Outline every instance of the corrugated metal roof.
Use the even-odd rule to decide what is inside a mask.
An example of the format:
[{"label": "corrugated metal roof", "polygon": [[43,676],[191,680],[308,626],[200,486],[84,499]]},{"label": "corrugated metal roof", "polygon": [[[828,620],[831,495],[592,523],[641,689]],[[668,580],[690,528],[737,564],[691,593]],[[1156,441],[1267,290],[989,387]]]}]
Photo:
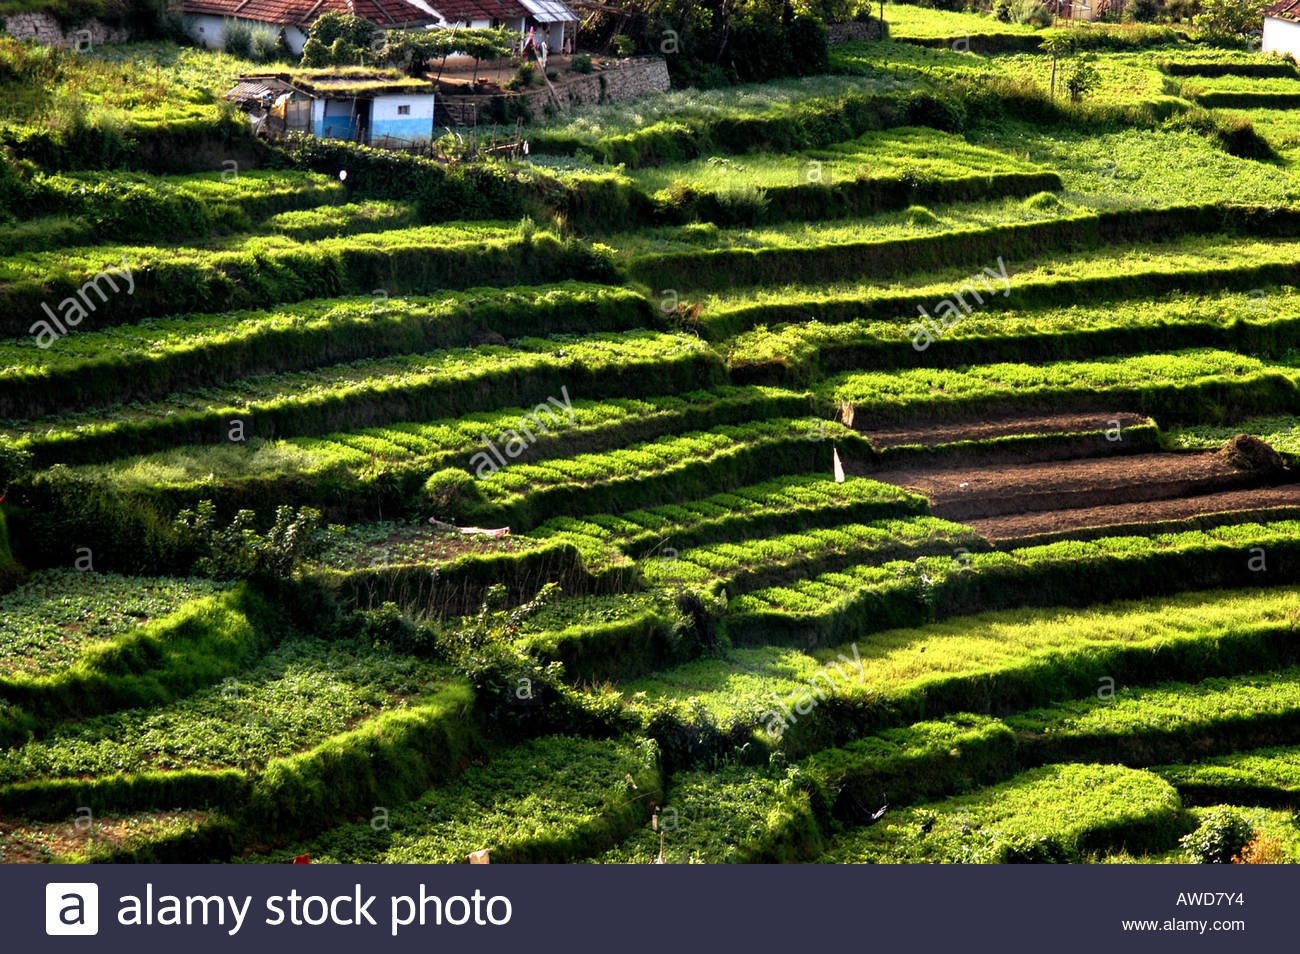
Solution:
[{"label": "corrugated metal roof", "polygon": [[565,22],[578,22],[580,18],[563,3],[558,0],[519,0],[534,19],[542,23]]}]

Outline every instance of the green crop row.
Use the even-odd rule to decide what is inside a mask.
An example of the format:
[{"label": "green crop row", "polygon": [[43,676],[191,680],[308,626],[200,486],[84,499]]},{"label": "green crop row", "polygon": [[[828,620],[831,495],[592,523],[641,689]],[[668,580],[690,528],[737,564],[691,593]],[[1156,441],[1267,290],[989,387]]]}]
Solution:
[{"label": "green crop row", "polygon": [[[256,438],[245,445],[191,446],[74,469],[74,478],[106,479],[137,502],[152,501],[169,513],[211,498],[222,511],[265,510],[284,503],[316,506],[337,519],[375,519],[382,514],[403,514],[422,507],[423,484],[432,473],[445,468],[471,469],[471,461],[493,441],[503,452],[508,444],[519,462],[611,449],[677,432],[702,429],[760,418],[795,415],[811,407],[808,394],[767,388],[724,386],[710,390],[655,397],[571,401],[567,409],[550,404],[547,413],[525,407],[469,413],[459,418],[404,423],[312,438],[264,441]],[[533,442],[522,450],[510,440],[523,429],[531,429]]]},{"label": "green crop row", "polygon": [[259,224],[258,230],[264,234],[283,235],[302,242],[318,240],[340,235],[363,234],[418,227],[421,223],[411,202],[391,200],[369,200],[280,213],[269,217]]},{"label": "green crop row", "polygon": [[959,370],[921,368],[882,372],[849,372],[817,385],[825,403],[850,402],[874,422],[911,420],[919,416],[946,417],[1048,408],[1054,411],[1095,407],[1101,395],[1106,402],[1171,423],[1230,419],[1295,407],[1295,369],[1224,351],[1192,349],[1170,354],[1150,354],[1038,365],[1008,364],[975,365]]},{"label": "green crop row", "polygon": [[689,699],[721,724],[757,726],[769,742],[779,737],[789,756],[797,758],[866,733],[964,711],[1008,711],[1086,695],[1108,686],[1148,685],[1172,678],[1191,680],[1268,669],[1300,662],[1292,632],[1300,591],[1290,588],[1197,592],[1072,609],[1059,607],[992,612],[873,633],[870,639],[810,652],[775,646],[731,649],[724,657],[699,660],[623,685],[623,696],[633,700],[640,694],[656,705]]},{"label": "green crop row", "polygon": [[1230,293],[1117,302],[1104,306],[1077,306],[1036,309],[1004,308],[990,314],[972,311],[930,344],[920,335],[924,350],[916,350],[917,326],[903,321],[864,320],[834,323],[811,320],[770,328],[764,325],[728,340],[725,345],[734,380],[804,382],[854,368],[908,368],[918,364],[954,366],[1009,361],[1035,363],[1186,348],[1214,348],[1254,355],[1282,354],[1300,345],[1300,296],[1294,287],[1256,289],[1252,294]]},{"label": "green crop row", "polygon": [[659,324],[647,300],[627,290],[573,283],[565,285],[476,290],[434,298],[314,300],[274,310],[153,320],[69,336],[51,349],[42,349],[34,339],[19,339],[0,345],[0,415],[17,418],[42,416],[64,409],[155,398],[191,387],[210,387],[247,376],[296,370],[358,359],[470,345],[479,336],[494,334],[508,338],[566,333],[612,332]]},{"label": "green crop row", "polygon": [[649,818],[653,804],[662,800],[663,778],[654,748],[626,739],[607,741],[553,735],[501,751],[485,765],[471,767],[446,786],[430,790],[408,803],[385,811],[383,825],[372,825],[369,820],[335,828],[308,842],[274,853],[254,857],[254,861],[277,862],[305,853],[318,863],[465,863],[470,852],[487,849],[492,863],[563,863],[615,846]]},{"label": "green crop row", "polygon": [[418,617],[452,617],[472,614],[482,606],[488,590],[498,584],[505,587],[504,597],[513,606],[532,598],[546,582],[558,583],[565,592],[590,592],[609,585],[604,579],[589,572],[580,552],[567,543],[524,541],[533,545],[501,552],[467,553],[453,559],[397,562],[347,570],[317,570],[312,574],[345,604],[363,609],[377,608],[386,603],[396,604],[407,614]]},{"label": "green crop row", "polygon": [[708,110],[695,115],[680,111],[626,132],[589,135],[575,129],[575,133],[541,130],[529,137],[535,152],[573,155],[583,151],[606,163],[636,168],[666,162],[681,161],[715,153],[786,152],[844,142],[873,130],[903,126],[932,125],[947,129],[932,117],[944,115],[935,105],[935,97],[924,93],[900,94],[849,91],[854,83],[847,81],[841,83],[842,90],[833,95],[768,106],[752,112]]},{"label": "green crop row", "polygon": [[1300,456],[1300,418],[1290,415],[1247,419],[1238,421],[1229,426],[1203,425],[1194,425],[1173,429],[1163,435],[1164,441],[1173,448],[1204,450],[1218,448],[1238,434],[1244,433],[1259,437],[1281,454],[1293,460]]},{"label": "green crop row", "polygon": [[[695,501],[612,515],[552,518],[528,534],[536,538],[563,540],[577,545],[589,559],[608,559],[611,549],[635,559],[668,559],[666,547],[682,548],[814,527],[923,515],[929,510],[925,498],[891,485],[857,478],[838,483],[831,477],[809,474],[784,476]],[[808,437],[822,438],[821,422],[809,425]]]},{"label": "green crop row", "polygon": [[278,612],[257,595],[242,586],[231,593],[188,602],[177,611],[126,633],[82,647],[75,659],[55,671],[34,675],[17,675],[0,679],[0,738],[12,744],[27,733],[48,731],[53,724],[133,707],[168,703],[238,672],[280,638],[285,626]]},{"label": "green crop row", "polygon": [[880,732],[810,756],[807,771],[830,792],[843,787],[859,801],[887,789],[899,805],[944,795],[970,785],[988,784],[1022,770],[1050,762],[1104,760],[1145,767],[1160,759],[1209,757],[1194,764],[1173,764],[1152,769],[1201,804],[1241,798],[1247,803],[1286,804],[1292,799],[1296,776],[1295,749],[1267,749],[1236,754],[1235,749],[1279,741],[1294,744],[1297,738],[1294,719],[1300,700],[1296,668],[1276,673],[1213,675],[1196,684],[1162,681],[1147,686],[1115,685],[1116,677],[1102,677],[1090,697],[1000,718],[964,713]]},{"label": "green crop row", "polygon": [[[353,362],[314,370],[267,375],[171,396],[163,401],[18,423],[9,433],[34,452],[39,463],[96,461],[183,444],[234,442],[260,437],[317,435],[393,421],[444,417],[517,401],[562,402],[569,396],[601,397],[693,389],[722,382],[721,359],[695,338],[652,332],[516,340],[513,346],[484,346]],[[243,422],[234,433],[230,430],[235,419]]]},{"label": "green crop row", "polygon": [[345,192],[341,183],[322,175],[290,171],[250,170],[234,176],[216,172],[170,177],[118,172],[77,173],[34,177],[9,211],[21,219],[32,219],[25,226],[0,228],[0,250],[7,254],[51,247],[30,242],[34,234],[59,235],[60,244],[90,245],[103,241],[174,241],[185,238],[205,240],[212,231],[235,232],[250,230],[256,222],[277,214],[341,201]]},{"label": "green crop row", "polygon": [[900,812],[885,818],[881,823],[855,830],[836,840],[820,861],[836,863],[1010,863],[1077,862],[1098,852],[1125,851],[1137,854],[1169,848],[1184,831],[1181,801],[1175,788],[1152,773],[1104,764],[1047,765],[1024,773],[1004,783],[970,794],[920,806],[909,816]]},{"label": "green crop row", "polygon": [[807,577],[847,564],[881,563],[941,553],[948,555],[988,547],[980,535],[957,523],[928,516],[917,516],[904,519],[882,520],[867,524],[839,523],[835,526],[733,543],[713,543],[684,550],[679,556],[647,563],[646,577],[651,584],[704,586],[731,595],[782,583],[793,577]]},{"label": "green crop row", "polygon": [[1187,803],[1201,805],[1224,803],[1260,805],[1294,809],[1300,805],[1300,749],[1293,746],[1251,750],[1200,760],[1192,764],[1158,766],[1152,770],[1174,785]]},{"label": "green crop row", "polygon": [[[699,324],[705,336],[717,341],[759,325],[816,320],[832,324],[857,320],[915,322],[925,313],[934,327],[940,319],[956,326],[977,309],[999,311],[1006,307],[1066,307],[1087,302],[1112,301],[1193,292],[1254,291],[1280,285],[1296,285],[1300,272],[1295,265],[1298,243],[1210,237],[1064,254],[1036,260],[1004,263],[1009,276],[1004,281],[995,260],[983,267],[993,269],[992,290],[981,280],[976,267],[986,261],[987,251],[968,253],[969,267],[946,271],[946,281],[927,276],[925,286],[904,283],[885,289],[869,286],[793,287],[770,292],[757,289],[743,295],[704,299]],[[957,317],[942,304],[949,300]]]},{"label": "green crop row", "polygon": [[800,784],[799,769],[791,768],[782,773],[771,767],[730,764],[708,771],[676,771],[659,814],[659,830],[646,825],[612,850],[590,859],[601,864],[642,864],[656,862],[662,847],[665,864],[762,863],[805,861],[817,855],[822,847],[821,833],[805,787]]},{"label": "green crop row", "polygon": [[1001,225],[881,241],[862,241],[795,248],[727,249],[642,255],[631,262],[630,275],[658,289],[711,290],[795,282],[810,284],[879,278],[931,269],[952,268],[952,262],[969,262],[966,276],[998,257],[1020,268],[1029,257],[1061,252],[1231,231],[1253,236],[1293,237],[1300,228],[1300,216],[1272,209],[1226,208],[1220,205],[1193,205],[1157,209],[1113,210],[1063,216],[1052,220]]},{"label": "green crop row", "polygon": [[16,589],[0,597],[0,679],[48,676],[76,662],[88,647],[130,635],[147,624],[173,614],[189,601],[222,593],[222,586],[204,579],[139,578],[65,569],[40,571],[26,578]]},{"label": "green crop row", "polygon": [[553,236],[500,223],[436,226],[328,238],[306,244],[278,236],[245,237],[210,250],[127,246],[36,252],[6,258],[0,272],[0,310],[5,316],[0,332],[5,337],[35,336],[56,348],[65,331],[88,330],[153,316],[262,307],[326,295],[427,294],[436,290],[574,279],[606,282],[615,277],[607,259],[579,240],[563,242]]},{"label": "green crop row", "polygon": [[[57,779],[24,781],[0,787],[0,804],[8,814],[37,818],[64,819],[74,815],[78,806],[95,805],[97,814],[188,805],[226,810],[237,820],[233,831],[218,818],[212,836],[226,858],[251,840],[264,844],[296,835],[305,836],[373,811],[374,805],[395,805],[415,797],[432,785],[450,780],[482,749],[483,741],[474,717],[472,688],[466,683],[450,680],[401,708],[392,708],[303,752],[271,760],[261,772],[231,769],[158,771],[113,774],[91,779]],[[206,844],[204,858],[213,858],[214,848]],[[192,855],[157,860],[194,860]]]},{"label": "green crop row", "polygon": [[958,135],[922,128],[902,128],[870,133],[849,141],[789,154],[754,153],[734,158],[716,156],[681,164],[653,167],[630,174],[646,191],[655,192],[681,185],[709,192],[724,192],[741,187],[788,187],[815,182],[833,183],[868,176],[879,179],[965,179],[976,174],[1029,173],[1045,171],[1008,154],[972,144]]},{"label": "green crop row", "polygon": [[[545,661],[557,661],[563,665],[565,678],[573,684],[595,684],[632,677],[687,661],[694,653],[694,648],[681,636],[687,624],[681,612],[661,604],[651,604],[625,617],[552,627],[523,635],[519,643],[529,653]],[[620,595],[604,598],[631,601],[632,597]],[[586,604],[588,600],[580,598],[574,602]]]},{"label": "green crop row", "polygon": [[1111,537],[1088,541],[1068,541],[1005,552],[980,553],[847,568],[809,580],[756,591],[731,601],[726,630],[739,642],[777,642],[831,645],[886,628],[994,608],[1030,605],[1080,605],[1098,599],[1116,599],[1202,587],[1287,582],[1300,578],[1300,545],[1295,538],[1300,522],[1282,521],[1265,524],[1243,524],[1147,537]]},{"label": "green crop row", "polygon": [[505,467],[476,481],[466,480],[454,513],[466,519],[507,524],[516,529],[535,527],[553,516],[620,512],[700,497],[785,474],[832,470],[832,445],[869,453],[869,445],[863,437],[837,424],[827,424],[825,441],[809,441],[807,421],[775,419],[670,436],[609,452]]},{"label": "green crop row", "polygon": [[[401,707],[405,698],[424,692],[443,675],[438,669],[409,657],[337,644],[292,639],[281,643],[253,666],[188,696],[150,708],[123,709],[52,727],[38,739],[0,750],[0,785],[26,780],[70,778],[156,770],[215,768],[256,769],[275,758],[314,745],[385,708]],[[216,652],[251,642],[252,633],[240,633],[238,642],[222,632],[199,663],[207,665],[207,676],[232,671],[231,663]],[[92,667],[73,676],[98,675]]]}]

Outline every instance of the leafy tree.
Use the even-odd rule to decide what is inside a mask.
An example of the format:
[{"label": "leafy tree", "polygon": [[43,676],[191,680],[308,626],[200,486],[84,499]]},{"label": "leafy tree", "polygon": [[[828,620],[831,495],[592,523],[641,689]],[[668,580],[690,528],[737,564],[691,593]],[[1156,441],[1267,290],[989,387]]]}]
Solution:
[{"label": "leafy tree", "polygon": [[301,562],[321,549],[325,543],[320,512],[310,508],[294,509],[284,504],[276,509],[273,525],[264,533],[256,530],[254,511],[241,509],[227,526],[220,526],[212,500],[199,502],[196,510],[184,510],[176,517],[175,528],[195,544],[202,556],[196,565],[197,571],[219,578],[240,578],[274,586],[291,579]]},{"label": "leafy tree", "polygon": [[1100,86],[1101,78],[1094,64],[1096,58],[1094,54],[1084,54],[1075,61],[1065,78],[1065,86],[1072,102],[1079,102],[1084,95],[1093,91]]},{"label": "leafy tree", "polygon": [[1051,94],[1054,98],[1058,63],[1059,58],[1070,55],[1073,51],[1074,45],[1073,38],[1063,33],[1059,33],[1048,37],[1039,45],[1042,52],[1049,53],[1052,57],[1051,88]]},{"label": "leafy tree", "polygon": [[1239,40],[1248,38],[1262,30],[1263,12],[1266,5],[1258,0],[1202,0],[1200,13],[1193,17],[1192,26],[1203,37],[1208,39]]},{"label": "leafy tree", "polygon": [[29,470],[32,462],[32,453],[16,445],[7,436],[0,436],[0,498],[6,493],[10,484]]},{"label": "leafy tree", "polygon": [[310,67],[323,67],[333,65],[363,65],[368,61],[375,62],[375,52],[382,44],[386,35],[384,31],[369,20],[349,14],[330,12],[319,17],[311,26],[303,51],[301,64]]}]

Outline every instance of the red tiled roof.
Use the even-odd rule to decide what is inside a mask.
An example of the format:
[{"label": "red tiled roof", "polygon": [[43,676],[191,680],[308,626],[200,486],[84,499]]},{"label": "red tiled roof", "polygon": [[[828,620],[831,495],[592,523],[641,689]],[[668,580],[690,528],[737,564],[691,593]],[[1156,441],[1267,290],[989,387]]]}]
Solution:
[{"label": "red tiled roof", "polygon": [[1265,16],[1295,21],[1300,21],[1300,0],[1281,0],[1265,9]]},{"label": "red tiled roof", "polygon": [[325,12],[351,13],[380,25],[392,27],[430,23],[437,20],[419,5],[403,0],[183,0],[184,13],[235,17],[269,23],[288,25],[308,24]]},{"label": "red tiled roof", "polygon": [[518,0],[424,0],[432,6],[449,22],[480,20],[481,19],[500,19],[504,20],[524,18],[528,13]]}]

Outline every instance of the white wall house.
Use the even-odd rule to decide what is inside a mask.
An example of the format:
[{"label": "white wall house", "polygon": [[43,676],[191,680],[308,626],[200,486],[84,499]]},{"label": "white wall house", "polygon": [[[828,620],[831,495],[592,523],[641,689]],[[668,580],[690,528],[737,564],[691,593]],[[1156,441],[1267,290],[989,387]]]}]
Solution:
[{"label": "white wall house", "polygon": [[329,12],[348,13],[364,18],[386,29],[416,28],[436,24],[439,17],[424,0],[181,0],[189,35],[198,43],[211,48],[224,47],[226,25],[230,21],[240,21],[255,29],[268,29],[278,35],[282,30],[289,48],[296,54],[301,53],[311,23],[322,14]]},{"label": "white wall house", "polygon": [[224,47],[226,25],[232,21],[239,21],[254,30],[270,30],[278,36],[282,29],[289,49],[295,54],[300,54],[307,38],[306,29],[291,24],[287,25],[274,24],[236,17],[219,16],[210,14],[189,15],[186,19],[188,33],[196,43],[212,49],[220,49]]},{"label": "white wall house", "polygon": [[1265,10],[1262,46],[1264,52],[1287,55],[1300,60],[1300,0],[1283,0]]}]

